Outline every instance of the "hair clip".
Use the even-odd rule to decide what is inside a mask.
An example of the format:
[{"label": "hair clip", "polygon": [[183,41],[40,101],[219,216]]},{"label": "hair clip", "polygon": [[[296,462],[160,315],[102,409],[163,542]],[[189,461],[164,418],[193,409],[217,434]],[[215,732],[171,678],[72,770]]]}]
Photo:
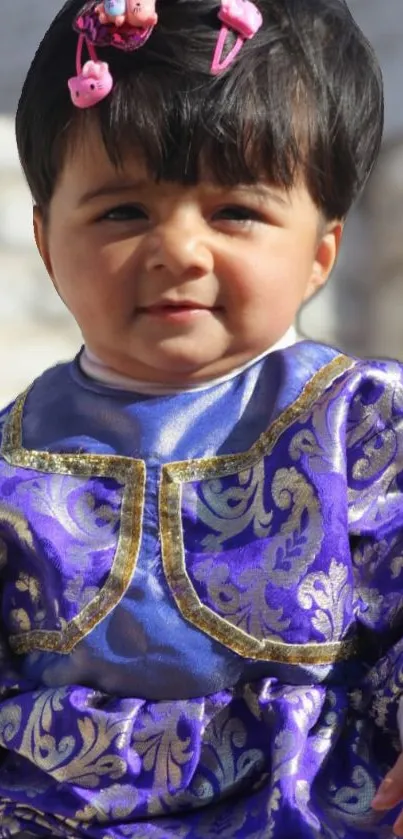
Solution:
[{"label": "hair clip", "polygon": [[[155,8],[155,0],[105,0],[100,4],[93,1],[86,3],[74,21],[73,27],[79,36],[77,48],[76,61],[77,75],[68,80],[68,85],[73,103],[78,108],[89,108],[97,104],[109,95],[113,87],[113,80],[107,63],[98,60],[95,47],[106,47],[111,46],[124,51],[131,52],[141,48],[150,36],[158,20]],[[91,60],[81,67],[83,44],[86,44]]]},{"label": "hair clip", "polygon": [[[256,5],[250,0],[221,0],[221,7],[218,13],[218,18],[223,24],[219,34],[211,67],[212,74],[216,75],[225,70],[232,63],[242,47],[245,40],[252,39],[263,23],[262,15]],[[230,29],[239,35],[233,47],[224,59],[222,57],[225,44]]]},{"label": "hair clip", "polygon": [[158,21],[158,17],[155,10],[155,0],[104,0],[104,2],[96,6],[95,10],[99,17],[101,23],[111,23],[119,28],[125,24],[131,27],[147,29],[155,26]]},{"label": "hair clip", "polygon": [[[98,61],[96,52],[94,46],[82,35],[80,35],[77,48],[76,63],[77,75],[68,80],[68,85],[73,104],[77,107],[83,109],[92,107],[108,96],[112,89],[113,85],[113,80],[107,63]],[[85,42],[91,59],[81,66],[83,43]]]}]

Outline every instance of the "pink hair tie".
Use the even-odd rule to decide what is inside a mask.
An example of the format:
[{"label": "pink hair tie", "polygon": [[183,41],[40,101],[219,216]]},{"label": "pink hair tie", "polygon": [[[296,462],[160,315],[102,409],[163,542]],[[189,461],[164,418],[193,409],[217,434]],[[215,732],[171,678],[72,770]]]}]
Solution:
[{"label": "pink hair tie", "polygon": [[[216,75],[228,68],[238,54],[242,47],[245,40],[253,38],[263,23],[262,15],[256,5],[250,0],[221,0],[221,6],[218,17],[223,24],[219,34],[211,67],[212,74]],[[231,29],[238,34],[237,40],[225,59],[222,58],[223,51],[228,34]]]},{"label": "pink hair tie", "polygon": [[[98,60],[96,47],[113,47],[127,52],[131,52],[141,48],[150,36],[158,20],[155,8],[155,0],[107,0],[100,4],[93,0],[84,5],[74,22],[73,27],[79,36],[76,57],[76,67],[77,75],[67,80],[73,104],[79,108],[89,108],[97,104],[110,94],[114,82],[107,63]],[[82,67],[82,51],[85,43],[91,59]]]}]

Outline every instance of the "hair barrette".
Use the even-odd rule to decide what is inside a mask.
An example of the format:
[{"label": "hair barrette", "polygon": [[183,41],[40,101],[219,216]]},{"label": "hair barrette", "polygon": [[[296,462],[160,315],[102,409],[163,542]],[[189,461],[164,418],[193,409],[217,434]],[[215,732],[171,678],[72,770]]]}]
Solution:
[{"label": "hair barrette", "polygon": [[[221,7],[218,13],[218,18],[223,24],[219,34],[211,67],[212,74],[216,75],[228,68],[237,56],[243,45],[245,40],[252,39],[262,25],[263,21],[261,13],[255,4],[249,0],[221,0]],[[223,52],[227,37],[230,30],[236,33],[238,37],[233,47],[223,60]]]},{"label": "hair barrette", "polygon": [[[102,3],[87,2],[74,21],[73,27],[79,36],[76,55],[76,75],[68,80],[68,85],[73,104],[79,108],[89,108],[97,104],[110,94],[114,82],[107,63],[98,60],[96,48],[111,46],[127,52],[131,52],[141,48],[148,39],[158,21],[158,17],[155,8],[155,0],[106,0]],[[85,43],[91,59],[82,66],[82,54]]]}]

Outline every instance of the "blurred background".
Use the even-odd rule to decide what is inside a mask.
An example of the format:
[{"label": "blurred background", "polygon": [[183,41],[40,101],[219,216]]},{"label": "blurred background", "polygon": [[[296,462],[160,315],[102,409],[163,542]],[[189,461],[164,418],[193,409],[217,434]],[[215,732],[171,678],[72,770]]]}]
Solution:
[{"label": "blurred background", "polygon": [[[349,219],[337,268],[327,287],[303,312],[300,323],[303,334],[364,356],[389,356],[403,359],[403,0],[349,0],[351,11],[376,50],[384,73],[386,114],[385,136],[381,157],[363,197]],[[61,0],[35,0],[35,4],[17,3],[13,0],[1,0],[6,27],[2,27],[0,39],[0,355],[2,361],[0,379],[0,405],[6,404],[47,366],[72,356],[81,345],[80,334],[59,300],[46,276],[33,245],[31,200],[21,174],[14,141],[13,118],[23,80],[38,43],[48,24],[61,5]]]}]

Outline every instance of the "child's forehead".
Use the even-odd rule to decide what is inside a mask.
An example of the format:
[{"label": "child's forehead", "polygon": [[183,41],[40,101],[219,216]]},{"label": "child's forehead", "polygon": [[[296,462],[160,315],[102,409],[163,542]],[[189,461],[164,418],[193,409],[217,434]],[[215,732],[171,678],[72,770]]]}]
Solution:
[{"label": "child's forehead", "polygon": [[94,189],[105,187],[106,189],[121,188],[131,184],[137,188],[154,189],[161,192],[179,189],[203,189],[207,192],[240,190],[252,192],[263,197],[268,189],[280,194],[281,190],[268,182],[264,176],[248,183],[237,181],[226,183],[218,179],[208,166],[201,164],[198,180],[190,184],[174,178],[158,177],[147,164],[146,157],[141,148],[127,145],[120,151],[116,161],[111,160],[102,138],[99,128],[95,125],[89,125],[88,130],[77,133],[67,152],[63,169],[63,179],[68,179],[74,175],[84,183],[92,185]]},{"label": "child's forehead", "polygon": [[242,197],[252,197],[257,202],[270,201],[286,207],[290,202],[291,191],[272,184],[262,175],[261,179],[247,183],[240,181],[224,183],[215,178],[213,173],[207,171],[203,172],[198,180],[191,184],[173,179],[159,178],[148,168],[144,159],[140,153],[135,151],[123,155],[118,165],[114,165],[109,159],[105,151],[97,155],[93,148],[90,156],[82,146],[77,153],[70,155],[64,168],[62,180],[71,186],[75,183],[82,196],[80,203],[118,193],[125,194],[135,193],[146,197],[155,199],[195,194],[206,198],[219,196],[223,198],[235,195]]}]

